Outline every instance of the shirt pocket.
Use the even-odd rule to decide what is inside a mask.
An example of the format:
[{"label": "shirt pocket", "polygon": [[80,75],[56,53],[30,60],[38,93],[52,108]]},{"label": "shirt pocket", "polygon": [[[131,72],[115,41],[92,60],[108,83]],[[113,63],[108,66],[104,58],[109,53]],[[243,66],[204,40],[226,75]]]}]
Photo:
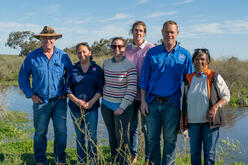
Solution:
[{"label": "shirt pocket", "polygon": [[53,67],[55,68],[53,68],[56,73],[56,74],[61,75],[65,74],[64,73],[64,65],[60,62],[55,61]]},{"label": "shirt pocket", "polygon": [[38,75],[44,75],[42,74],[46,73],[46,68],[48,67],[44,64],[38,63],[33,63],[32,70],[33,74]]},{"label": "shirt pocket", "polygon": [[161,72],[162,71],[162,67],[163,63],[160,59],[155,58],[151,60],[150,64],[151,68],[151,72],[155,72],[159,70]]}]

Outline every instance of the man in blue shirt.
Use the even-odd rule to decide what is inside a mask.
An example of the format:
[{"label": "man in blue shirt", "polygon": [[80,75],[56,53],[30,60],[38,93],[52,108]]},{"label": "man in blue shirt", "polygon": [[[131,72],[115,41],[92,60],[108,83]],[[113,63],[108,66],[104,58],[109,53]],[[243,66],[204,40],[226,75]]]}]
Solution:
[{"label": "man in blue shirt", "polygon": [[[19,76],[19,80],[18,80],[20,89],[23,91],[27,98],[31,98],[33,102],[33,117],[35,130],[34,139],[34,155],[36,163],[38,165],[46,164],[47,160],[46,156],[47,140],[46,136],[50,119],[51,117],[53,122],[55,139],[54,142],[54,152],[55,160],[57,164],[61,164],[65,163],[66,159],[66,153],[65,153],[67,138],[67,130],[66,125],[67,111],[67,107],[66,98],[62,96],[64,96],[64,86],[65,88],[64,79],[66,73],[67,75],[72,66],[72,64],[67,54],[63,51],[55,47],[56,40],[62,37],[62,34],[57,34],[52,27],[45,26],[41,33],[33,36],[41,41],[41,47],[35,50],[28,54],[23,63],[20,69]],[[30,76],[32,76],[32,87],[30,84]]]},{"label": "man in blue shirt", "polygon": [[[180,105],[181,87],[183,76],[193,71],[192,60],[190,52],[179,45],[176,40],[179,33],[177,23],[171,20],[164,23],[162,31],[163,40],[162,44],[152,48],[148,51],[143,64],[142,74],[140,82],[141,92],[141,109],[142,113],[146,118],[148,129],[148,138],[150,157],[149,164],[160,165],[174,164],[175,162],[175,153],[174,153],[180,117]],[[161,129],[163,132],[163,137],[164,143],[162,160],[161,164],[161,156],[160,139]]]}]

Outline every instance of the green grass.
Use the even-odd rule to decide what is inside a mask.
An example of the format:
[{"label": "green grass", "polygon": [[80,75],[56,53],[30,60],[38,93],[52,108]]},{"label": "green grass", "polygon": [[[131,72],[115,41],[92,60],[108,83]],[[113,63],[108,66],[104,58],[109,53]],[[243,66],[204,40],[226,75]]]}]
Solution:
[{"label": "green grass", "polygon": [[[27,118],[27,114],[19,112],[16,112],[0,110],[0,164],[7,165],[31,165],[35,164],[33,153],[33,141],[31,136],[30,136],[33,132],[32,123]],[[233,154],[232,151],[238,151],[240,146],[239,142],[228,138],[221,140],[221,143],[218,148],[216,159],[216,165],[225,165],[224,158],[226,157],[235,158],[239,154]],[[100,145],[102,144],[99,140],[98,151],[98,157],[100,165],[110,164],[110,150],[109,146]],[[176,154],[176,164],[185,165],[189,165],[190,163],[189,144],[188,140],[185,140],[185,144],[186,148]],[[76,152],[76,148],[66,148],[67,158],[67,164],[72,165],[76,164],[77,160]],[[48,164],[54,165],[53,141],[48,141],[47,152]],[[139,141],[140,142],[139,149],[138,161],[137,165],[142,165],[144,162],[144,151],[143,138],[141,135]],[[237,162],[233,161],[232,164],[237,165],[245,165],[245,162]]]}]

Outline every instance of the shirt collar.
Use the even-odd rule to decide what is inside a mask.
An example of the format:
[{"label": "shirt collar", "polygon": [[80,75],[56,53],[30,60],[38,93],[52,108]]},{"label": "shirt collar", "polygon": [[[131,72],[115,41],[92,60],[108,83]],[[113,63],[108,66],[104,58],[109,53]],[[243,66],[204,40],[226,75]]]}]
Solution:
[{"label": "shirt collar", "polygon": [[[180,43],[176,42],[176,46],[171,50],[171,54],[172,53],[178,50],[179,48],[179,44]],[[163,50],[168,52],[168,51],[164,46],[162,42],[161,46]]]},{"label": "shirt collar", "polygon": [[[97,63],[94,61],[90,61],[90,66],[95,65]],[[80,62],[81,61],[79,61],[75,63],[76,66],[81,67]]]},{"label": "shirt collar", "polygon": [[[95,61],[90,61],[90,65],[87,72],[91,70],[92,67],[96,64]],[[80,61],[79,61],[75,63],[75,65],[78,69],[82,71],[80,63]]]},{"label": "shirt collar", "polygon": [[[113,56],[111,60],[111,61],[115,63],[116,62]],[[124,58],[120,61],[122,61],[127,57],[123,56]]]},{"label": "shirt collar", "polygon": [[132,44],[132,48],[136,47],[134,48],[138,47],[142,49],[145,47],[148,42],[145,40],[144,41],[142,44],[143,45],[137,46],[133,43]]},{"label": "shirt collar", "polygon": [[[58,51],[58,50],[54,45],[54,53],[52,54],[56,54]],[[41,53],[45,53],[44,52],[42,48],[41,46],[39,49],[40,54]]]}]

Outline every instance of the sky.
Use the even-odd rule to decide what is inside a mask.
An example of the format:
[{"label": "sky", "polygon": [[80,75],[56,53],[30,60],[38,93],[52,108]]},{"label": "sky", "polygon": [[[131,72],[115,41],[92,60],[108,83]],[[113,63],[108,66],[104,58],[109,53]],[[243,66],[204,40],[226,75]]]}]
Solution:
[{"label": "sky", "polygon": [[178,42],[192,53],[197,48],[208,48],[213,59],[226,59],[233,56],[243,60],[248,60],[247,50],[248,48],[248,0],[120,0],[34,0],[1,0],[0,5],[0,54],[18,54],[20,50],[14,50],[5,46],[10,33],[18,31],[31,31],[36,34],[40,33],[44,26],[48,25],[53,27],[57,33],[62,33],[63,37],[56,41],[56,47],[61,49],[70,48],[81,42],[87,42],[91,45],[94,41],[98,41],[103,38],[108,39],[118,36],[133,38],[129,31],[133,23],[138,20],[144,21],[147,26],[146,40],[152,43],[157,43],[162,37],[161,31],[163,23],[169,20],[173,20],[178,23],[179,29]]}]

